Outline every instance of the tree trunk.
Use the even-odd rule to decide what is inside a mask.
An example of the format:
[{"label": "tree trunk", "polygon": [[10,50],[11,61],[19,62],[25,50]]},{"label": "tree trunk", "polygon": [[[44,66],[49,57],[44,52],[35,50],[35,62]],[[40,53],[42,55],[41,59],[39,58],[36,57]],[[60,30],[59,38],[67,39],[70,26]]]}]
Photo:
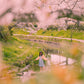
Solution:
[{"label": "tree trunk", "polygon": [[66,57],[66,65],[68,65],[68,57]]},{"label": "tree trunk", "polygon": [[80,21],[78,19],[77,21],[77,27],[81,26],[80,25]]}]

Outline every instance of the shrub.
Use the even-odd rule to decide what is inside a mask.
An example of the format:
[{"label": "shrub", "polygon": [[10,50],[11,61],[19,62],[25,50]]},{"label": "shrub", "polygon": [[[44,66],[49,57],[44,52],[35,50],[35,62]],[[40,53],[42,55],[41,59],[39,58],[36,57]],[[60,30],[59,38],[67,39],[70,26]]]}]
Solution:
[{"label": "shrub", "polygon": [[82,30],[84,31],[84,25],[80,25],[78,28],[79,31]]},{"label": "shrub", "polygon": [[12,28],[17,26],[15,25],[17,24],[12,24],[8,25],[8,27],[10,35],[14,35],[13,34]]},{"label": "shrub", "polygon": [[53,34],[50,35],[53,36]]},{"label": "shrub", "polygon": [[38,25],[36,24],[34,24],[34,27],[38,27]]},{"label": "shrub", "polygon": [[58,27],[54,26],[55,25],[51,25],[49,26],[48,26],[47,30],[58,30]]},{"label": "shrub", "polygon": [[46,33],[46,31],[43,31],[42,34]]},{"label": "shrub", "polygon": [[81,30],[83,30],[84,32],[84,25],[82,24],[81,23],[78,27],[77,23],[76,25],[71,24],[73,25],[69,25],[67,29],[67,30],[70,29],[76,29],[80,31]]},{"label": "shrub", "polygon": [[10,35],[10,33],[8,29],[9,28],[3,27],[5,26],[0,26],[0,39],[3,40],[7,41]]}]

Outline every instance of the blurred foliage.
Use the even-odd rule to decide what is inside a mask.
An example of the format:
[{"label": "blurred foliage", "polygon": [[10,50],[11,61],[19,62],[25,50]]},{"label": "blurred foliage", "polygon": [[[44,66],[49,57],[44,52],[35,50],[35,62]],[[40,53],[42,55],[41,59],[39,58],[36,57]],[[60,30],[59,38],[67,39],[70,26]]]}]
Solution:
[{"label": "blurred foliage", "polygon": [[6,40],[8,40],[10,36],[10,32],[8,28],[6,27],[8,26],[0,26],[0,40],[8,41]]},{"label": "blurred foliage", "polygon": [[53,25],[51,25],[47,27],[47,30],[58,30],[58,27]]},{"label": "blurred foliage", "polygon": [[21,34],[28,35],[30,33],[26,31],[28,30],[24,28],[16,28],[14,27],[12,28],[13,34]]},{"label": "blurred foliage", "polygon": [[38,27],[38,25],[36,24],[34,24],[34,27]]},{"label": "blurred foliage", "polygon": [[74,29],[75,31],[79,30],[80,31],[84,31],[84,24],[80,24],[79,27],[76,23],[75,25],[71,24],[72,25],[68,25],[67,31],[69,29]]},{"label": "blurred foliage", "polygon": [[11,35],[12,37],[13,33],[12,28],[15,27],[16,27],[16,25],[11,23],[11,24],[6,26],[6,25],[1,26],[0,24],[0,40],[2,40],[7,41],[10,37]]},{"label": "blurred foliage", "polygon": [[13,34],[12,28],[18,26],[14,23],[10,23],[12,24],[8,25],[8,30],[9,28],[10,35],[14,35]]},{"label": "blurred foliage", "polygon": [[58,17],[58,18],[62,18],[65,17],[74,19],[78,21],[84,21],[84,15],[77,15],[72,12],[72,10],[68,9],[66,9],[67,11],[65,14],[63,10],[60,10],[61,15],[60,13]]},{"label": "blurred foliage", "polygon": [[38,22],[38,20],[34,13],[30,12],[30,13],[19,14],[17,17],[19,18],[14,18],[13,21],[18,22],[16,23],[25,22]]}]

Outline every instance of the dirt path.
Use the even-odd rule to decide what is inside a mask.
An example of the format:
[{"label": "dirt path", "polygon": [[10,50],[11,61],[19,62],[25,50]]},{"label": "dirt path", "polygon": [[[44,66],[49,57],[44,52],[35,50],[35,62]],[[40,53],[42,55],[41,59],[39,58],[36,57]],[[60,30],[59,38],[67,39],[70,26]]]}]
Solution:
[{"label": "dirt path", "polygon": [[[71,40],[71,38],[64,38],[58,37],[48,36],[36,35],[30,35],[18,34],[13,34],[16,36],[22,35],[25,36],[31,36],[42,37],[55,38],[60,39]],[[72,37],[72,40],[77,41],[84,43],[84,40],[78,39],[73,39]]]}]

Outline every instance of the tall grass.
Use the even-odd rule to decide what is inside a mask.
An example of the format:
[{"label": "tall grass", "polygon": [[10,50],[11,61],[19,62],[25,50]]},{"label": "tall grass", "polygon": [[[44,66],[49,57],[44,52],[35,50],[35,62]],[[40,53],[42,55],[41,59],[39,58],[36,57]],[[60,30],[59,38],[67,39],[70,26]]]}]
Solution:
[{"label": "tall grass", "polygon": [[[4,57],[3,58],[8,65],[16,65],[17,66],[22,65],[19,67],[25,67],[26,66],[25,61],[27,57],[31,57],[32,56],[31,60],[28,60],[28,64],[29,64],[33,65],[31,64],[33,60],[34,63],[34,59],[38,56],[38,54],[41,49],[36,47],[40,46],[36,43],[32,43],[26,40],[22,40],[18,38],[14,37],[13,37],[9,40],[7,40],[9,41],[5,43],[4,41],[3,44],[3,51]],[[24,62],[23,63],[23,64],[20,63]],[[36,61],[35,64],[37,63]]]}]

